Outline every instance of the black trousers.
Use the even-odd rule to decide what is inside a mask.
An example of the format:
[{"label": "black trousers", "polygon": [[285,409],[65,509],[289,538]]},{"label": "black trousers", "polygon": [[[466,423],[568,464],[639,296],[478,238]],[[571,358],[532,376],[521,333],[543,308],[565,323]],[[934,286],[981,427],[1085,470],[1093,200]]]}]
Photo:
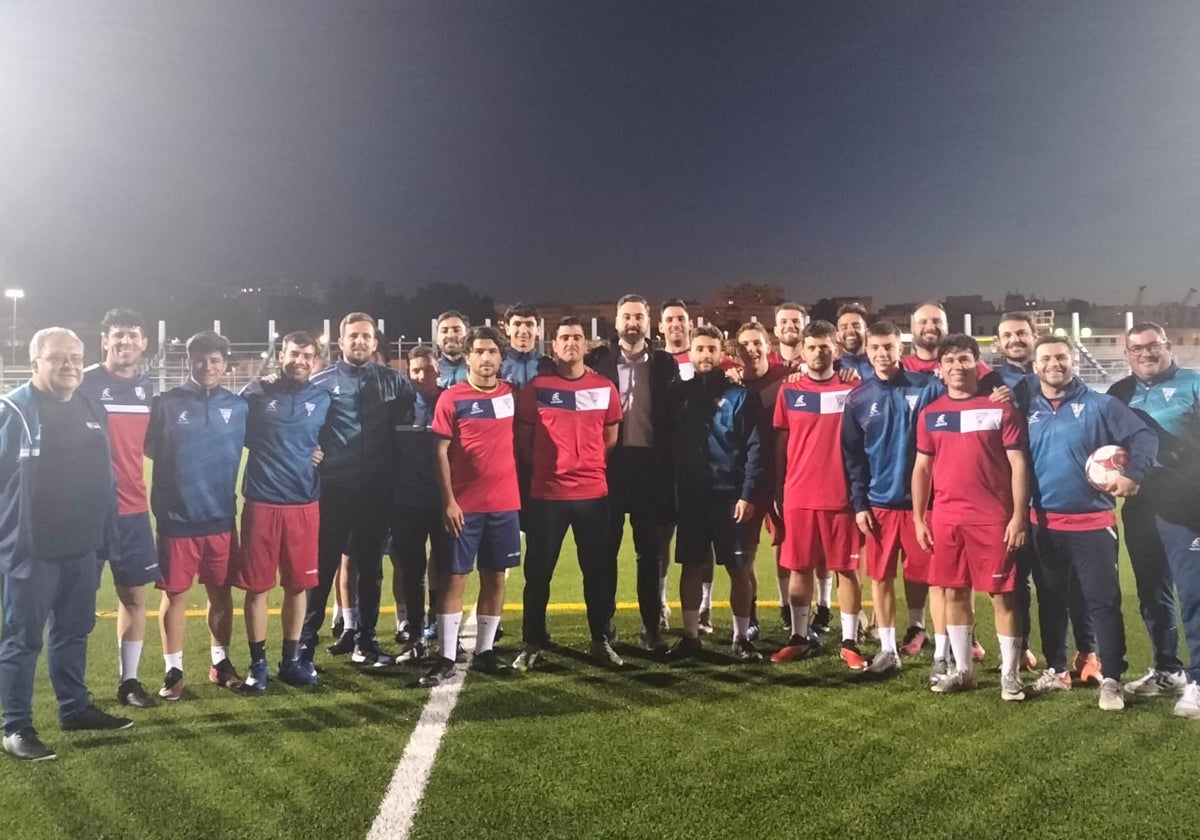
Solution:
[{"label": "black trousers", "polygon": [[[662,513],[663,506],[659,493],[663,482],[655,449],[640,447],[620,447],[610,451],[607,469],[609,515],[610,556],[612,568],[616,569],[627,512],[632,530],[637,566],[637,595],[643,627],[653,628],[658,624],[660,611],[658,526],[670,520]],[[616,585],[617,577],[613,575],[609,598],[615,610]]]},{"label": "black trousers", "polygon": [[320,533],[318,545],[318,583],[307,592],[307,606],[301,638],[301,649],[311,652],[315,648],[318,632],[323,624],[329,593],[343,553],[348,552],[358,574],[357,595],[359,622],[356,637],[357,643],[374,642],[379,611],[382,581],[382,552],[388,524],[390,498],[358,490],[349,492],[326,487],[320,501]]},{"label": "black trousers", "polygon": [[426,541],[435,557],[448,557],[452,547],[452,542],[444,526],[442,509],[437,506],[423,508],[413,507],[396,508],[391,515],[391,559],[402,574],[404,601],[410,626],[419,631],[423,621],[425,606],[425,575],[427,560]]},{"label": "black trousers", "polygon": [[525,583],[523,598],[523,640],[528,645],[543,645],[547,640],[546,611],[550,593],[550,585],[568,527],[572,529],[582,576],[589,630],[593,640],[602,640],[613,615],[616,574],[615,556],[610,551],[608,498],[603,497],[589,500],[567,501],[529,499],[525,508],[527,529],[526,534]]}]

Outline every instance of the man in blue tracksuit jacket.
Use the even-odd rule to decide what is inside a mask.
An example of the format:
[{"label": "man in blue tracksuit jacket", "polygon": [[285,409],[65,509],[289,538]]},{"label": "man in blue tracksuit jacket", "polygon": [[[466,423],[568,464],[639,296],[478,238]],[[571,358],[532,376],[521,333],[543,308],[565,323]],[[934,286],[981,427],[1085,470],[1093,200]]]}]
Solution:
[{"label": "man in blue tracksuit jacket", "polygon": [[468,317],[456,310],[449,310],[437,315],[435,341],[439,351],[438,360],[439,377],[436,384],[446,390],[454,385],[467,380],[468,370],[463,349],[466,332],[470,325]]},{"label": "man in blue tracksuit jacket", "polygon": [[677,510],[676,560],[681,566],[680,592],[684,635],[670,652],[672,658],[686,658],[700,651],[699,628],[703,575],[711,555],[730,575],[733,622],[733,655],[744,662],[762,659],[748,638],[754,587],[754,558],[747,555],[744,523],[753,519],[762,466],[759,431],[759,400],[740,385],[730,384],[719,365],[722,359],[722,334],[714,327],[707,325],[693,329],[689,354],[695,373],[693,379],[675,382],[667,393],[674,430],[670,443],[673,456]]},{"label": "man in blue tracksuit jacket", "polygon": [[58,703],[58,718],[62,729],[121,729],[132,725],[128,719],[110,716],[92,705],[85,678],[88,633],[93,629],[101,561],[116,544],[116,489],[107,435],[106,411],[77,390],[83,379],[83,344],[72,331],[53,327],[36,332],[31,343],[32,380],[0,399],[0,588],[3,594],[3,632],[0,638],[0,704],[3,708],[3,751],[20,760],[52,760],[56,754],[42,743],[33,727],[32,706],[36,665],[49,619],[48,669]]},{"label": "man in blue tracksuit jacket", "polygon": [[382,554],[392,499],[393,473],[396,468],[394,426],[412,422],[414,396],[411,384],[399,371],[370,361],[377,345],[374,317],[357,311],[346,316],[341,322],[339,344],[343,359],[312,376],[312,384],[329,392],[332,402],[319,440],[325,457],[320,466],[321,481],[319,559],[318,582],[308,591],[306,616],[301,637],[300,658],[311,662],[332,582],[346,548],[358,573],[357,593],[359,627],[345,632],[329,650],[336,655],[354,652],[353,661],[379,667],[392,663],[392,657],[380,649],[376,635],[382,577]]},{"label": "man in blue tracksuit jacket", "polygon": [[[1035,350],[1036,377],[1019,382],[1013,399],[1026,416],[1033,473],[1031,492],[1031,539],[1036,553],[1033,574],[1037,586],[1039,620],[1047,668],[1031,686],[1034,694],[1066,689],[1072,685],[1067,662],[1067,593],[1073,581],[1078,586],[1098,642],[1101,672],[1100,709],[1114,712],[1124,707],[1120,678],[1126,669],[1114,496],[1129,498],[1136,495],[1157,453],[1157,442],[1151,430],[1116,398],[1091,391],[1075,374],[1072,345],[1065,338],[1049,335],[1037,339]],[[1114,444],[1126,448],[1129,458],[1123,473],[1106,490],[1097,490],[1088,482],[1084,467],[1090,454],[1100,447]]]},{"label": "man in blue tracksuit jacket", "polygon": [[[1200,720],[1200,558],[1200,419],[1200,372],[1177,367],[1164,328],[1153,321],[1135,324],[1126,334],[1126,359],[1133,373],[1112,386],[1108,393],[1128,405],[1155,433],[1160,443],[1156,465],[1149,473],[1140,493],[1123,506],[1127,546],[1134,571],[1142,614],[1155,655],[1154,666],[1145,678],[1126,685],[1126,692],[1145,696],[1183,692],[1175,707],[1175,714]],[[1190,661],[1185,675],[1178,652],[1174,588],[1177,592]]]},{"label": "man in blue tracksuit jacket", "polygon": [[554,367],[553,360],[536,349],[540,319],[537,309],[530,304],[516,303],[507,308],[503,316],[504,329],[510,343],[505,349],[499,377],[517,389],[524,387],[530,380],[541,373],[553,372]]}]

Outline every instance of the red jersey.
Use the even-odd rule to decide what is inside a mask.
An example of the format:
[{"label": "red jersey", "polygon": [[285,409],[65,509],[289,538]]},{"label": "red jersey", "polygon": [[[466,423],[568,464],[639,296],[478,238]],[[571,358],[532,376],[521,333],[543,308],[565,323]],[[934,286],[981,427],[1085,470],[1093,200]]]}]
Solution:
[{"label": "red jersey", "polygon": [[556,374],[538,375],[519,392],[517,421],[533,425],[533,463],[530,493],[532,498],[546,500],[586,500],[604,497],[608,492],[606,474],[607,452],[604,443],[604,428],[622,421],[622,414],[618,392],[610,380],[594,372],[586,372],[578,379],[568,379]]},{"label": "red jersey", "polygon": [[85,395],[100,403],[106,411],[113,469],[117,480],[118,512],[121,516],[148,512],[147,490],[144,475],[144,444],[150,416],[150,407],[154,392],[153,381],[143,373],[139,372],[129,379],[112,374],[102,365],[95,365],[85,370],[81,389]]},{"label": "red jersey", "polygon": [[690,359],[690,355],[688,351],[681,352],[672,354],[679,367],[679,377],[681,381],[688,381],[694,377],[694,368]]},{"label": "red jersey", "polygon": [[480,391],[465,380],[445,390],[438,398],[431,428],[434,434],[450,440],[448,455],[454,496],[464,513],[493,513],[519,510],[521,506],[517,480],[514,440],[515,397],[512,387],[502,380],[492,391]]},{"label": "red jersey", "polygon": [[[908,371],[931,374],[940,377],[940,359],[924,360],[913,354],[902,357],[901,364],[904,369]],[[980,360],[977,364],[977,376],[981,380],[993,370],[988,365]]]},{"label": "red jersey", "polygon": [[843,382],[836,376],[824,381],[816,381],[806,375],[797,382],[784,382],[779,388],[774,411],[774,428],[788,432],[784,485],[784,509],[835,510],[851,510],[841,448],[842,415],[846,397],[862,381]]},{"label": "red jersey", "polygon": [[1008,521],[1013,512],[1012,476],[1007,449],[1026,449],[1026,430],[1023,422],[1009,403],[995,403],[981,396],[958,400],[943,394],[922,410],[917,420],[917,451],[933,457],[933,506],[938,523],[965,524],[991,524]]}]

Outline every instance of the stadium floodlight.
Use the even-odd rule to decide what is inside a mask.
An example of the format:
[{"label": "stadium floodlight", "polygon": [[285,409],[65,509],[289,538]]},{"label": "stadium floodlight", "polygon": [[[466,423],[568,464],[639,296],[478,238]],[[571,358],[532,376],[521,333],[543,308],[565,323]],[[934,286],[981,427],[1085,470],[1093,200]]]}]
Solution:
[{"label": "stadium floodlight", "polygon": [[17,309],[18,301],[25,297],[24,289],[14,288],[5,289],[5,296],[13,301],[12,322],[12,334],[11,345],[15,355],[18,345],[18,332]]},{"label": "stadium floodlight", "polygon": [[1088,338],[1092,338],[1093,332],[1091,328],[1086,326],[1081,328],[1080,333],[1080,337],[1085,339]]}]

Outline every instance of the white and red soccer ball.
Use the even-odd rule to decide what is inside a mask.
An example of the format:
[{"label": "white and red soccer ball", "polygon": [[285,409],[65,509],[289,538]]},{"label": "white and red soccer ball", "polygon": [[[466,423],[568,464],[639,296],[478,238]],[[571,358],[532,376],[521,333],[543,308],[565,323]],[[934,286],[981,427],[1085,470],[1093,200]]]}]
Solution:
[{"label": "white and red soccer ball", "polygon": [[1088,458],[1085,465],[1085,475],[1090,485],[1097,490],[1105,491],[1119,476],[1123,474],[1129,458],[1127,450],[1117,445],[1107,445],[1097,448]]}]

